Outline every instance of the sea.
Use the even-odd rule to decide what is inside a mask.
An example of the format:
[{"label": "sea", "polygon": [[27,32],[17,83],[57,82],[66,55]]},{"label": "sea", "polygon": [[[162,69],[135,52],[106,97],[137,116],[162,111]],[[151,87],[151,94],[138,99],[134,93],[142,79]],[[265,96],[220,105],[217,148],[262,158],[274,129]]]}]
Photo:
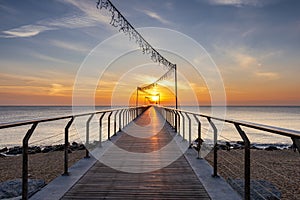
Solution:
[{"label": "sea", "polygon": [[[300,130],[300,106],[230,106],[228,107],[217,107],[213,109],[222,111],[222,118],[249,122],[261,124],[294,130]],[[71,106],[0,106],[0,124],[12,123],[33,120],[58,117],[68,115],[72,115],[74,111]],[[30,140],[30,146],[46,146],[64,143],[64,132],[68,119],[55,121],[40,123],[35,130]],[[281,148],[286,148],[292,144],[291,138],[270,133],[264,132],[242,127],[252,143],[259,147],[265,147],[271,145],[275,145]],[[23,138],[31,125],[2,129],[0,129],[0,148],[8,147],[21,146]],[[87,117],[74,118],[75,119],[69,130],[70,142],[85,143],[85,138]],[[226,141],[230,142],[243,141],[234,126],[230,124],[225,123],[218,127],[218,140],[222,142]],[[218,117],[218,111],[213,113],[211,107],[203,107],[183,106],[180,109]],[[202,125],[202,137],[204,141],[208,141],[212,140],[213,136],[212,130],[206,118],[199,118]],[[90,129],[90,141],[99,141],[99,117],[94,117],[91,122]],[[198,129],[198,122],[191,116],[192,124],[192,129],[191,140],[197,139]],[[107,136],[107,118],[104,116],[102,134],[102,141],[106,140]],[[91,108],[82,107],[81,109],[76,109],[76,114],[91,111]],[[188,122],[185,117],[185,136],[187,140],[189,136]],[[98,111],[110,109],[111,107],[98,106],[94,109]],[[181,121],[180,126],[180,132],[183,133],[183,124]],[[114,129],[113,120],[111,121],[111,132]],[[117,128],[118,130],[118,121]]]}]

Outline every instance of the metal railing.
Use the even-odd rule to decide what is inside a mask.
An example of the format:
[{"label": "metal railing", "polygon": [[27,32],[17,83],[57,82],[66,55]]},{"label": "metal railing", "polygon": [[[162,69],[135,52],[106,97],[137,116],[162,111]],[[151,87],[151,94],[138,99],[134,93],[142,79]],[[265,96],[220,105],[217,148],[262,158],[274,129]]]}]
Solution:
[{"label": "metal railing", "polygon": [[200,158],[200,154],[201,148],[203,141],[201,135],[201,123],[200,119],[206,119],[211,127],[213,131],[213,172],[212,177],[218,177],[218,131],[217,127],[213,121],[218,121],[234,125],[234,126],[244,143],[244,182],[245,180],[244,189],[244,200],[250,200],[251,190],[250,183],[251,179],[250,152],[251,142],[248,137],[246,132],[242,128],[244,127],[258,130],[283,136],[290,137],[300,153],[300,131],[286,129],[260,124],[248,122],[234,120],[224,119],[220,118],[183,110],[165,107],[158,107],[161,113],[169,124],[174,128],[176,132],[180,132],[180,124],[182,121],[182,136],[184,140],[186,138],[185,129],[186,129],[185,118],[187,118],[189,130],[188,135],[188,141],[191,146],[192,144],[192,128],[191,117],[194,117],[198,125],[198,135],[196,140],[197,144],[198,158]]},{"label": "metal railing", "polygon": [[69,120],[65,127],[64,134],[64,169],[63,176],[69,176],[68,167],[68,157],[69,135],[69,129],[76,118],[88,116],[88,120],[86,122],[86,139],[85,143],[86,149],[86,158],[89,158],[89,152],[87,148],[89,144],[90,134],[90,123],[93,117],[100,114],[99,121],[99,148],[101,145],[102,137],[103,120],[106,114],[108,122],[107,124],[108,128],[107,127],[108,134],[107,132],[108,140],[112,139],[111,138],[111,119],[113,115],[114,125],[114,134],[118,133],[117,132],[117,117],[119,120],[119,131],[141,114],[150,107],[148,106],[142,106],[138,107],[122,108],[117,109],[105,110],[86,113],[59,117],[36,120],[27,121],[15,123],[10,123],[0,124],[0,129],[3,129],[28,125],[31,125],[31,127],[27,132],[23,139],[22,144],[22,155],[23,159],[22,164],[22,199],[24,200],[28,199],[28,155],[29,141],[36,128],[38,124],[43,123],[65,119],[69,119]]}]

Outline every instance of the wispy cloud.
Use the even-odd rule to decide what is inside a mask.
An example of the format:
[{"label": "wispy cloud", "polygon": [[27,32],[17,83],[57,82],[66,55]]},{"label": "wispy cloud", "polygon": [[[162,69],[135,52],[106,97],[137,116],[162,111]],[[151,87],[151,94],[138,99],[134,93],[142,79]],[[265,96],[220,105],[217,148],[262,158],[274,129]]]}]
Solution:
[{"label": "wispy cloud", "polygon": [[85,1],[74,1],[66,0],[61,3],[67,3],[78,9],[82,11],[81,13],[77,14],[69,14],[59,18],[50,18],[41,20],[34,23],[7,30],[3,31],[0,37],[3,38],[30,37],[35,36],[45,31],[61,29],[62,28],[78,28],[85,27],[94,26],[100,23],[107,23],[109,17],[103,15],[98,11],[94,5]]},{"label": "wispy cloud", "polygon": [[40,53],[34,52],[30,52],[29,54],[34,57],[38,59],[39,59],[52,62],[66,64],[75,64],[69,61],[53,57],[46,55],[44,55]]},{"label": "wispy cloud", "polygon": [[5,38],[26,37],[30,37],[35,36],[47,30],[53,30],[57,28],[44,26],[38,25],[26,25],[24,26],[23,26],[16,28],[5,31],[3,31],[4,35],[1,35],[0,37]]},{"label": "wispy cloud", "polygon": [[256,66],[259,64],[256,58],[250,55],[241,53],[236,53],[232,55],[234,59],[238,66],[245,68],[247,68],[251,67]]},{"label": "wispy cloud", "polygon": [[263,7],[263,6],[278,2],[280,0],[207,0],[210,4],[215,5],[229,5],[238,7],[247,6]]},{"label": "wispy cloud", "polygon": [[36,74],[36,76],[32,75],[20,75],[12,74],[0,73],[0,93],[16,93],[26,95],[32,94],[36,94],[56,96],[63,96],[70,95],[72,91],[72,82],[68,81],[63,77],[58,77],[61,75],[51,76],[54,74],[43,74],[43,76]]},{"label": "wispy cloud", "polygon": [[59,48],[64,48],[62,49],[69,50],[79,52],[88,52],[90,49],[83,45],[79,44],[70,43],[59,40],[50,40],[50,44]]},{"label": "wispy cloud", "polygon": [[171,22],[165,19],[155,12],[148,10],[140,10],[138,11],[142,12],[148,16],[159,21],[160,22],[164,24],[168,24],[167,25],[171,24]]},{"label": "wispy cloud", "polygon": [[280,75],[278,73],[272,72],[256,72],[256,76],[258,77],[265,78],[269,80],[276,80],[280,78]]}]

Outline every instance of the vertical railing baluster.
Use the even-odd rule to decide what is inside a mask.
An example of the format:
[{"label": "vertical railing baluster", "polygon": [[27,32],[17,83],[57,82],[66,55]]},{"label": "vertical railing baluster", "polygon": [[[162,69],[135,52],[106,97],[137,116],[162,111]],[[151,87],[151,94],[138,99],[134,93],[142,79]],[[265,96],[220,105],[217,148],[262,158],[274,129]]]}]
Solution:
[{"label": "vertical railing baluster", "polygon": [[111,124],[110,122],[111,116],[113,112],[110,112],[109,116],[108,117],[108,140],[111,140],[110,134],[110,130]]},{"label": "vertical railing baluster", "polygon": [[127,124],[129,124],[131,120],[131,109],[129,109],[128,116],[128,120]]},{"label": "vertical railing baluster", "polygon": [[185,138],[185,120],[184,113],[183,115],[181,111],[179,112],[182,117],[182,135],[184,141]]},{"label": "vertical railing baluster", "polygon": [[171,112],[171,118],[172,124],[172,128],[175,128],[175,120],[174,119],[175,115],[173,110],[169,111]]},{"label": "vertical railing baluster", "polygon": [[114,115],[114,135],[116,135],[117,131],[116,132],[117,120],[117,115],[119,111],[120,110],[117,110]]},{"label": "vertical railing baluster", "polygon": [[203,142],[203,141],[201,137],[201,123],[199,120],[198,125],[198,141],[197,145],[198,149],[198,157],[196,158],[201,159],[201,154],[200,156],[201,152],[201,146]]},{"label": "vertical railing baluster", "polygon": [[122,114],[124,111],[124,109],[122,109],[119,114],[119,132],[121,132],[122,128]]},{"label": "vertical railing baluster", "polygon": [[168,111],[169,110],[165,109],[165,116],[167,117],[165,117],[167,124],[169,122],[168,117]]},{"label": "vertical railing baluster", "polygon": [[234,123],[236,124],[234,124],[236,128],[244,142],[245,143],[244,148],[245,152],[244,159],[244,176],[245,181],[244,188],[244,199],[246,200],[250,200],[250,192],[251,188],[250,183],[251,178],[250,173],[251,168],[250,159],[250,142],[246,134],[245,133],[238,124]]},{"label": "vertical railing baluster", "polygon": [[89,141],[89,130],[90,122],[95,114],[91,114],[91,115],[88,119],[86,123],[86,146],[85,144],[86,148],[86,153],[85,158],[90,158],[88,149]]},{"label": "vertical railing baluster", "polygon": [[23,166],[22,167],[22,198],[23,200],[27,200],[28,198],[28,144],[29,140],[38,124],[38,122],[34,122],[31,127],[27,132],[24,138],[23,139],[22,159],[23,159],[22,162]]},{"label": "vertical railing baluster", "polygon": [[207,117],[207,119],[212,128],[214,132],[214,146],[213,150],[214,150],[213,156],[214,154],[213,163],[213,170],[214,168],[213,175],[211,176],[215,177],[219,177],[218,174],[218,146],[217,135],[217,131],[218,131],[215,125],[212,121],[210,117]]},{"label": "vertical railing baluster", "polygon": [[129,107],[128,114],[128,119],[127,123],[128,125],[131,119],[131,109]]},{"label": "vertical railing baluster", "polygon": [[67,124],[65,128],[65,137],[64,152],[64,171],[63,175],[66,176],[68,176],[69,175],[68,170],[68,154],[69,138],[69,129],[72,124],[74,120],[74,117],[72,117],[70,121]]},{"label": "vertical railing baluster", "polygon": [[197,158],[200,159],[201,157],[200,155],[202,142],[201,133],[201,122],[196,115],[193,115],[198,124],[198,134],[197,141],[198,139],[197,146],[197,150],[198,154]]},{"label": "vertical railing baluster", "polygon": [[101,147],[102,145],[102,129],[103,131],[102,126],[103,128],[102,120],[104,117],[106,113],[105,111],[104,113],[102,113],[101,117],[99,119],[99,142],[98,146]]},{"label": "vertical railing baluster", "polygon": [[122,127],[124,128],[125,127],[126,119],[126,110],[127,112],[126,108],[123,113],[123,123]]},{"label": "vertical railing baluster", "polygon": [[181,127],[180,119],[180,115],[178,111],[175,111],[177,116],[177,122],[178,120],[177,125],[177,127],[176,132],[180,133],[180,125]]},{"label": "vertical railing baluster", "polygon": [[191,125],[191,119],[188,114],[189,113],[185,113],[188,119],[189,123],[189,145],[191,145],[191,131],[192,133],[191,128],[192,128]]}]

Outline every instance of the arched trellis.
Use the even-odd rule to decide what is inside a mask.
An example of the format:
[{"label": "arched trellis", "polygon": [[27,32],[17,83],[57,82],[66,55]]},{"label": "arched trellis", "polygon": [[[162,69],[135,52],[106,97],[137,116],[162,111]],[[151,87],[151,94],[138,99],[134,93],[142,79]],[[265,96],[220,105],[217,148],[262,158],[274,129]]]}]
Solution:
[{"label": "arched trellis", "polygon": [[139,91],[147,95],[145,98],[147,97],[150,103],[152,101],[148,98],[150,97],[157,96],[158,98],[158,103],[159,105],[161,101],[160,100],[160,93],[154,93],[156,94],[150,93],[145,90],[148,90],[140,87],[137,87],[136,92],[136,106],[140,104],[138,104],[139,100]]},{"label": "arched trellis", "polygon": [[[144,91],[148,88],[150,88],[154,87],[157,83],[158,82],[167,78],[170,74],[174,72],[174,77],[175,81],[174,85],[175,89],[175,105],[176,109],[178,108],[177,75],[177,66],[169,61],[165,58],[146,41],[142,36],[128,21],[121,13],[111,2],[110,0],[98,0],[97,4],[97,8],[101,10],[103,8],[107,10],[111,15],[111,19],[110,24],[115,27],[119,29],[120,33],[122,31],[124,34],[129,36],[130,40],[135,40],[135,41],[139,46],[144,54],[148,54],[151,55],[151,59],[155,62],[163,65],[168,71],[164,74],[156,81],[144,87],[140,87],[140,89]],[[138,92],[139,90],[137,88],[137,95],[138,97]]]}]

